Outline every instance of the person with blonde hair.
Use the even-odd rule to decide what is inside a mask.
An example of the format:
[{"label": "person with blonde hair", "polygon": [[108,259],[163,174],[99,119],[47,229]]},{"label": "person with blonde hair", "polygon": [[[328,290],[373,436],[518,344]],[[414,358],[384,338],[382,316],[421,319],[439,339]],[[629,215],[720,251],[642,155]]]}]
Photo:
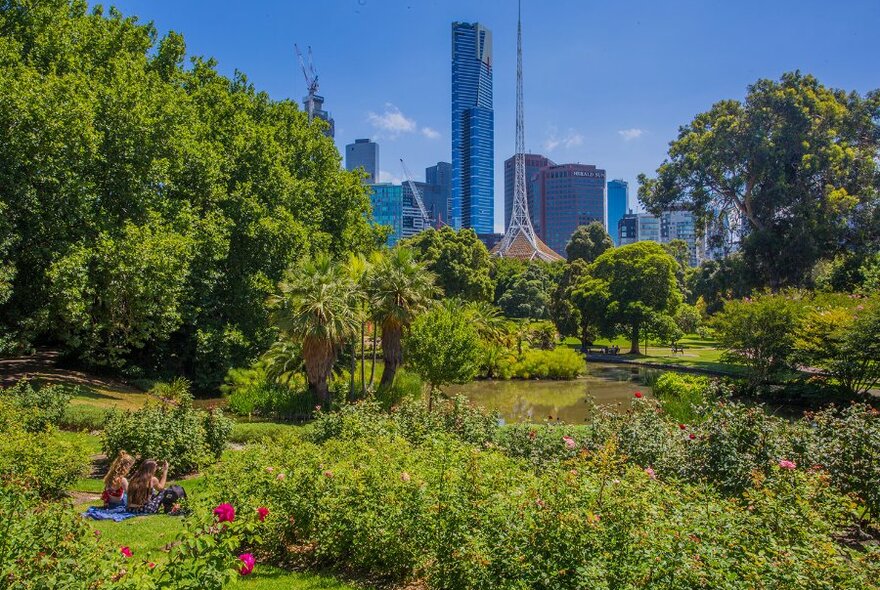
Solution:
[{"label": "person with blonde hair", "polygon": [[127,491],[128,493],[129,483],[126,477],[134,463],[134,457],[122,450],[112,462],[103,481],[104,485],[104,489],[101,497],[104,503],[104,508],[117,508],[125,505]]}]

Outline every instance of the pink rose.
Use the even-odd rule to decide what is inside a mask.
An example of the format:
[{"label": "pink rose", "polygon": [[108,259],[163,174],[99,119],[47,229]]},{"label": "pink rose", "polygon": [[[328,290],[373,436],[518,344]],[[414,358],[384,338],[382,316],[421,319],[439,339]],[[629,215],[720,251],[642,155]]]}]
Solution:
[{"label": "pink rose", "polygon": [[325,470],[323,474],[326,478],[333,478],[334,476],[333,472],[330,470]]},{"label": "pink rose", "polygon": [[152,569],[156,567],[156,564],[153,562],[148,562],[147,564],[148,568]]},{"label": "pink rose", "polygon": [[409,482],[411,479],[410,473],[409,475],[408,472],[404,471],[405,472],[402,472],[400,477],[402,482]]},{"label": "pink rose", "polygon": [[276,477],[276,479],[280,481],[285,479],[286,475],[282,472],[283,473],[279,473]]},{"label": "pink rose", "polygon": [[271,473],[274,471],[274,467],[270,466],[269,466],[265,469],[267,473]]},{"label": "pink rose", "polygon": [[650,467],[648,467],[644,470],[650,479],[656,479],[656,475],[654,470]]},{"label": "pink rose", "polygon": [[566,448],[570,449],[574,449],[577,445],[575,439],[568,435],[566,435],[562,437],[562,438],[565,444]]},{"label": "pink rose", "polygon": [[226,522],[233,522],[235,517],[235,509],[231,504],[227,503],[222,503],[216,507],[213,512],[219,523]]},{"label": "pink rose", "polygon": [[783,469],[789,470],[793,470],[796,469],[796,465],[794,462],[787,460],[780,460],[779,463],[779,467]]},{"label": "pink rose", "polygon": [[128,546],[123,546],[119,548],[121,552],[126,558],[129,558],[133,556],[132,552]]},{"label": "pink rose", "polygon": [[538,507],[543,509],[544,507],[545,509],[546,504],[543,500],[539,498],[535,502]]},{"label": "pink rose", "polygon": [[242,564],[239,570],[240,575],[245,576],[250,574],[254,570],[255,564],[255,559],[253,555],[249,553],[239,555],[239,559],[242,563]]},{"label": "pink rose", "polygon": [[259,507],[257,510],[258,519],[261,523],[262,522],[264,521],[269,512],[268,508],[264,507]]}]

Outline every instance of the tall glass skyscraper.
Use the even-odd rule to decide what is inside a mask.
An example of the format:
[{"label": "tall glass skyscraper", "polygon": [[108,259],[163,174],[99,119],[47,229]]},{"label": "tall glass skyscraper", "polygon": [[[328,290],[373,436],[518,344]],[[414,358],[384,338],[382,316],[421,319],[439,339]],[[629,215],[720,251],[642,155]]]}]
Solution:
[{"label": "tall glass skyscraper", "polygon": [[390,226],[391,232],[387,240],[387,246],[393,246],[402,238],[403,206],[403,190],[401,185],[393,185],[389,183],[371,185],[371,202],[374,222],[378,225]]},{"label": "tall glass skyscraper", "polygon": [[368,139],[356,139],[354,143],[346,145],[345,152],[345,159],[346,169],[352,171],[362,167],[368,175],[368,177],[365,182],[368,184],[375,184],[378,182],[379,164],[379,145]]},{"label": "tall glass skyscraper", "polygon": [[494,229],[494,121],[492,72],[493,68],[492,35],[488,29],[478,23],[453,22],[452,27],[452,186],[450,206],[450,225],[455,228],[472,228],[478,233],[492,233]]},{"label": "tall glass skyscraper", "polygon": [[617,179],[608,182],[607,189],[607,212],[606,229],[613,239],[615,246],[619,246],[618,227],[620,221],[628,211],[628,182]]}]

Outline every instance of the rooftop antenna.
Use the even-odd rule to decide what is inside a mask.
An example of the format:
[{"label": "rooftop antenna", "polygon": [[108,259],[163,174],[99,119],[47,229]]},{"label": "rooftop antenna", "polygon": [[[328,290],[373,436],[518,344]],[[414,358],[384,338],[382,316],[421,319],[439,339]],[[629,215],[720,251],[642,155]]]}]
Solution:
[{"label": "rooftop antenna", "polygon": [[528,210],[528,205],[525,168],[525,157],[523,91],[522,42],[521,11],[521,0],[518,5],[517,52],[516,105],[515,181],[512,212],[507,229],[501,241],[492,251],[493,256],[522,259],[531,261],[535,258],[549,262],[563,260],[561,256],[544,243],[535,233]]}]

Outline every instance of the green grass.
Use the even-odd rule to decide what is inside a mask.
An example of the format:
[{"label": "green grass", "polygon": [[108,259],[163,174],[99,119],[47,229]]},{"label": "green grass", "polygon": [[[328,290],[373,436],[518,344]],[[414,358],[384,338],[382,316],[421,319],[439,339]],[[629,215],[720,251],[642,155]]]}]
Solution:
[{"label": "green grass", "polygon": [[89,455],[93,455],[100,454],[102,451],[100,437],[85,432],[59,431],[55,434],[61,439],[70,442],[76,442],[84,445]]},{"label": "green grass", "polygon": [[302,427],[295,425],[271,422],[236,422],[228,440],[233,443],[242,444],[257,442],[283,434]]}]

